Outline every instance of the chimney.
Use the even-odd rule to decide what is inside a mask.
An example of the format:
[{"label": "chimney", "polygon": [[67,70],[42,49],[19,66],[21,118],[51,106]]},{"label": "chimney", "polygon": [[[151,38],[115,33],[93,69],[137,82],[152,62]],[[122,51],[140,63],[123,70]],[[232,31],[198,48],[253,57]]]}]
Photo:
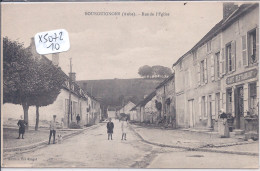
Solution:
[{"label": "chimney", "polygon": [[237,4],[236,6],[234,2],[224,2],[223,5],[223,20],[226,20],[237,8],[238,10],[238,6]]},{"label": "chimney", "polygon": [[59,66],[59,53],[53,53],[52,56],[52,62],[55,66]]},{"label": "chimney", "polygon": [[75,72],[71,72],[70,71],[69,76],[74,83],[76,80],[76,73]]}]

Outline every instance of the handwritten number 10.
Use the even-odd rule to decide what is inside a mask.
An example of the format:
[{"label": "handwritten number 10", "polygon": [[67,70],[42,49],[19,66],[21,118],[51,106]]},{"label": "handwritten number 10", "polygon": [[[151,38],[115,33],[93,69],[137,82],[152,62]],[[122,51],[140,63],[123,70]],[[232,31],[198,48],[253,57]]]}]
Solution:
[{"label": "handwritten number 10", "polygon": [[58,50],[60,47],[61,46],[57,43],[51,43],[50,46],[46,47],[49,48],[51,47],[53,51],[54,50]]}]

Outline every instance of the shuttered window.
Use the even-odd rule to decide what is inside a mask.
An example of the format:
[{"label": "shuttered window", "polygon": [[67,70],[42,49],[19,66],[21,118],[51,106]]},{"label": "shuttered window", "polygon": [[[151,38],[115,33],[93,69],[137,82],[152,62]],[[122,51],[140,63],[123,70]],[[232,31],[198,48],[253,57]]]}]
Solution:
[{"label": "shuttered window", "polygon": [[205,72],[204,74],[205,71],[204,66],[205,68],[204,60],[202,60],[200,64],[200,72],[201,82],[204,83],[205,81]]},{"label": "shuttered window", "polygon": [[207,83],[208,82],[208,78],[207,67],[207,59],[205,59],[204,62],[204,83]]},{"label": "shuttered window", "polygon": [[215,59],[216,63],[215,61],[216,70],[216,75],[218,79],[220,76],[220,52],[219,52],[214,55],[216,56]]},{"label": "shuttered window", "polygon": [[200,62],[198,62],[197,65],[197,74],[198,82],[198,86],[200,86],[201,79],[200,72]]},{"label": "shuttered window", "polygon": [[224,74],[225,76],[226,70],[226,65],[225,52],[225,48],[222,48],[221,52],[220,65],[220,76],[221,78]]},{"label": "shuttered window", "polygon": [[228,44],[226,47],[226,55],[227,67],[227,71],[230,72],[232,71],[232,64],[231,49],[231,44]]},{"label": "shuttered window", "polygon": [[215,67],[214,55],[211,55],[211,80],[214,81],[215,79],[215,68],[214,65]]},{"label": "shuttered window", "polygon": [[233,41],[231,43],[231,53],[232,67],[232,71],[235,71],[236,69],[236,43],[237,42]]},{"label": "shuttered window", "polygon": [[249,32],[248,37],[248,49],[249,65],[256,63],[257,59],[256,52],[257,49],[256,44],[256,29],[252,30],[254,31]]},{"label": "shuttered window", "polygon": [[248,66],[247,50],[247,39],[245,34],[243,37],[242,35],[242,54],[243,62],[243,66]]}]

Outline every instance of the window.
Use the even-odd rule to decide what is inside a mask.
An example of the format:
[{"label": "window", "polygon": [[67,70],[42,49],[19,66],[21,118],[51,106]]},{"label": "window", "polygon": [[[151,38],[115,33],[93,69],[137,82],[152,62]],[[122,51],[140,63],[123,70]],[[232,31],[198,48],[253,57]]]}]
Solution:
[{"label": "window", "polygon": [[219,79],[220,75],[220,52],[219,52],[215,54],[216,56],[215,60],[216,58],[216,75]]},{"label": "window", "polygon": [[256,63],[257,59],[256,52],[256,29],[252,30],[254,31],[249,32],[248,37],[249,41],[248,39],[248,50],[249,64],[253,64]]},{"label": "window", "polygon": [[202,96],[201,103],[201,108],[202,116],[204,117],[208,116],[206,114],[206,105],[205,96]]},{"label": "window", "polygon": [[200,66],[201,80],[202,83],[206,82],[205,81],[205,72],[204,74],[205,70],[204,65],[204,61],[205,60],[201,61]]},{"label": "window", "polygon": [[207,42],[207,52],[211,52],[211,40]]},{"label": "window", "polygon": [[[220,112],[220,93],[216,93],[216,94],[215,98],[216,96],[215,103],[215,108],[216,112],[215,110],[216,116],[218,116],[219,116]],[[217,118],[218,117],[216,117],[216,118]]]},{"label": "window", "polygon": [[226,52],[227,66],[228,72],[231,72],[233,70],[232,67],[232,63],[231,48],[231,43],[227,45],[226,48]]},{"label": "window", "polygon": [[257,97],[256,83],[251,83],[249,86],[249,99],[250,97],[249,102],[249,111],[253,114],[258,114]]},{"label": "window", "polygon": [[227,89],[227,113],[232,113],[232,89]]},{"label": "window", "polygon": [[200,64],[200,81],[203,85],[203,83],[207,83],[207,59],[205,59],[201,61]]}]

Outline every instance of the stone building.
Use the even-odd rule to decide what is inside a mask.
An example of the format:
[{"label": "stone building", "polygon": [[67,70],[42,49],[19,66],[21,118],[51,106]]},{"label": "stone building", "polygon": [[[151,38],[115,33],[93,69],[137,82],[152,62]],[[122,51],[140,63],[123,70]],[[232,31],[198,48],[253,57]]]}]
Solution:
[{"label": "stone building", "polygon": [[246,125],[244,120],[249,111],[254,114],[258,114],[259,89],[258,76],[258,55],[259,48],[258,44],[259,16],[259,5],[256,3],[243,4],[239,6],[232,3],[223,3],[223,19],[218,23],[190,50],[177,60],[173,65],[175,75],[177,125],[181,127],[200,127],[208,129],[216,128],[218,115],[221,107],[229,114],[235,117],[234,127],[237,129],[245,129]]},{"label": "stone building", "polygon": [[[68,76],[64,73],[66,80],[64,83],[63,87],[60,91],[60,93],[54,103],[50,105],[39,108],[40,114],[40,120],[39,127],[48,126],[49,122],[53,117],[51,116],[56,115],[56,121],[62,125],[63,125],[63,128],[68,128],[68,125],[72,122],[76,122],[76,117],[79,113],[81,119],[80,124],[82,126],[89,124],[95,124],[99,122],[101,113],[100,104],[96,99],[87,92],[80,88],[76,82],[76,73],[69,73],[70,76]],[[4,123],[8,122],[8,120],[13,119],[19,119],[19,115],[23,115],[23,110],[21,105],[16,105],[7,103],[3,105],[3,109],[4,115],[3,114]],[[34,106],[30,106],[28,111],[29,121],[29,126],[34,126],[35,124],[36,116],[35,111],[36,111]],[[38,56],[49,60],[48,58],[43,55],[39,55],[36,51],[34,40],[32,37],[30,46],[28,48],[34,56]],[[59,54],[52,54],[52,63],[58,67],[59,63]],[[69,105],[69,95],[71,91],[71,105]],[[71,90],[69,85],[70,79],[71,77]]]},{"label": "stone building", "polygon": [[166,124],[175,125],[176,127],[175,119],[176,121],[176,117],[175,90],[175,75],[173,74],[166,79],[156,87],[156,103],[162,104],[161,105],[161,111],[159,111],[159,115],[158,115],[160,119],[163,119]]},{"label": "stone building", "polygon": [[131,115],[130,114],[130,110],[136,105],[132,102],[130,101],[124,105],[120,110],[119,108],[119,113],[123,113]]}]

